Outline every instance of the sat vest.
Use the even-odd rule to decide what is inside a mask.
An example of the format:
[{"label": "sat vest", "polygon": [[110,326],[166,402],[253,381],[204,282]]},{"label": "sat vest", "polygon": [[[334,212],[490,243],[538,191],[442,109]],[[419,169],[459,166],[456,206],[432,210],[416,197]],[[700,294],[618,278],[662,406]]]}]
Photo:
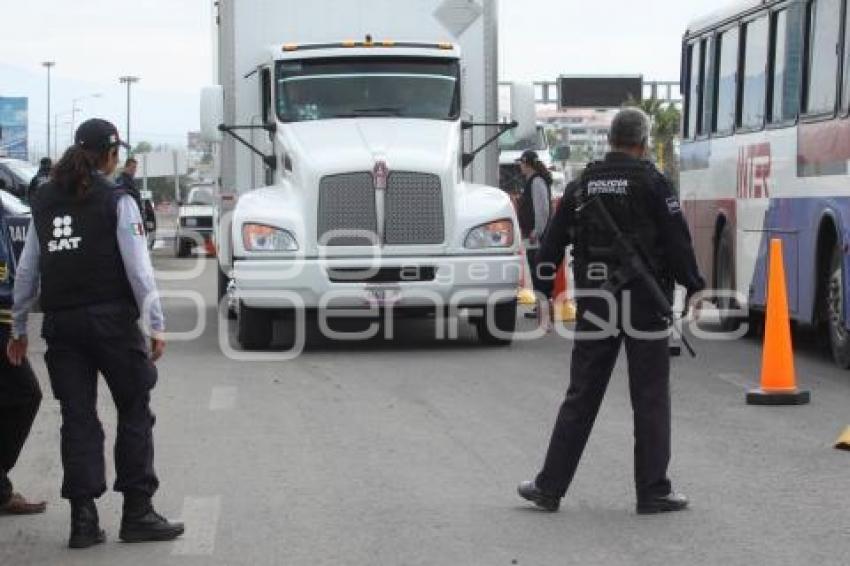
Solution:
[{"label": "sat vest", "polygon": [[135,304],[118,245],[116,233],[117,225],[117,201],[127,193],[117,189],[101,175],[95,175],[88,193],[82,197],[76,196],[75,192],[52,181],[40,187],[33,209],[33,219],[40,247],[41,304],[46,313],[102,303],[123,300]]}]

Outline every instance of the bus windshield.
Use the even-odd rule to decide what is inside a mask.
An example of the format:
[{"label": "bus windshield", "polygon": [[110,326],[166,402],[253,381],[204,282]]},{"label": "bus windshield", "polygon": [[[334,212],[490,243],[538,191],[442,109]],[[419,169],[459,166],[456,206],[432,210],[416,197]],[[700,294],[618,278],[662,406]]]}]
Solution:
[{"label": "bus windshield", "polygon": [[341,58],[278,62],[276,71],[277,89],[277,111],[281,121],[294,122],[363,117],[395,117],[440,120],[456,120],[460,113],[459,63],[456,59],[371,57],[367,58]]}]

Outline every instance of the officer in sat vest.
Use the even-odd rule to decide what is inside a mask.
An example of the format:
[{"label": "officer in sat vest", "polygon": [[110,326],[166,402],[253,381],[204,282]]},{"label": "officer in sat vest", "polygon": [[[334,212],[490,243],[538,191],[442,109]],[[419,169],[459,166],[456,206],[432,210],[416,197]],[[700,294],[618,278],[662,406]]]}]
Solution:
[{"label": "officer in sat vest", "polygon": [[[61,438],[64,475],[62,496],[71,502],[71,548],[85,548],[105,541],[94,500],[105,494],[104,433],[96,411],[98,371],[104,376],[117,409],[118,425],[115,450],[116,490],[125,496],[119,537],[126,542],[171,540],[183,533],[183,525],[172,523],[156,513],[150,500],[160,484],[154,471],[153,416],[150,407],[150,392],[158,379],[155,363],[164,353],[164,322],[138,207],[132,198],[107,179],[116,169],[121,142],[114,124],[97,119],[84,122],[75,133],[75,144],[68,149],[54,169],[50,181],[38,190],[33,207],[33,223],[22,255],[15,288],[13,315],[13,337],[8,346],[9,359],[16,365],[24,362],[27,349],[27,316],[41,283],[40,304],[45,314],[42,332],[47,344],[46,360],[53,391],[61,406],[62,420]],[[151,339],[146,340],[138,327],[140,312]]]},{"label": "officer in sat vest", "polygon": [[[689,299],[705,287],[699,272],[688,228],[671,184],[645,157],[649,139],[649,119],[640,109],[624,109],[615,117],[610,133],[611,151],[602,162],[590,164],[579,179],[569,186],[540,250],[539,259],[551,274],[564,257],[566,246],[573,244],[574,274],[579,292],[577,334],[572,355],[570,384],[556,422],[544,464],[536,479],[519,485],[519,495],[548,511],[556,511],[574,477],[621,348],[624,343],[628,360],[629,383],[634,414],[635,470],[638,514],[683,510],[688,504],[687,498],[674,492],[667,476],[671,439],[669,324],[654,302],[647,285],[636,279],[605,299],[603,290],[623,271],[617,271],[622,263],[612,246],[615,235],[602,219],[597,204],[589,201],[599,198],[619,229],[643,255],[647,266],[666,294],[672,299],[675,282],[687,288]],[[551,293],[552,279],[546,276],[542,291]],[[581,297],[586,293],[600,292],[599,296]]]},{"label": "officer in sat vest", "polygon": [[42,399],[41,390],[29,363],[12,366],[5,353],[6,345],[11,333],[11,311],[15,273],[15,261],[11,239],[4,215],[4,209],[0,206],[0,349],[0,423],[0,515],[18,515],[42,513],[47,509],[45,502],[31,502],[14,490],[9,475],[16,463],[29,434]]}]

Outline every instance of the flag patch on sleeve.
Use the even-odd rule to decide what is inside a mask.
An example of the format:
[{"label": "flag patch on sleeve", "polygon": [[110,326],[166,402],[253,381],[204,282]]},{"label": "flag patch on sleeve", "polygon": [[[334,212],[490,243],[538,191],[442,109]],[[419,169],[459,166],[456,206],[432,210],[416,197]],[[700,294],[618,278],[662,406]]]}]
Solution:
[{"label": "flag patch on sleeve", "polygon": [[135,236],[145,236],[143,224],[139,223],[133,223],[135,224],[131,224],[130,229],[131,234]]},{"label": "flag patch on sleeve", "polygon": [[681,205],[678,199],[674,197],[670,197],[666,199],[667,206],[670,214],[673,215],[679,214],[681,211]]}]

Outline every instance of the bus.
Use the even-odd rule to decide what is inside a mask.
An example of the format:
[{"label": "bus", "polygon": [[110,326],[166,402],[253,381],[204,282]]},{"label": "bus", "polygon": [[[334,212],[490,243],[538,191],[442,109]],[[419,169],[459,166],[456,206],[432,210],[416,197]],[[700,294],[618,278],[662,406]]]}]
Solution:
[{"label": "bus", "polygon": [[790,315],[798,322],[822,328],[828,335],[833,358],[841,368],[850,368],[850,278],[850,57],[850,7],[847,0],[750,0],[691,23],[684,36],[682,47],[682,87],[684,98],[681,156],[681,196],[702,271],[715,289],[730,291],[730,297],[718,300],[721,309],[731,309],[720,317],[724,328],[736,329],[746,317],[755,318],[765,311],[768,241],[778,237],[783,243]]}]

